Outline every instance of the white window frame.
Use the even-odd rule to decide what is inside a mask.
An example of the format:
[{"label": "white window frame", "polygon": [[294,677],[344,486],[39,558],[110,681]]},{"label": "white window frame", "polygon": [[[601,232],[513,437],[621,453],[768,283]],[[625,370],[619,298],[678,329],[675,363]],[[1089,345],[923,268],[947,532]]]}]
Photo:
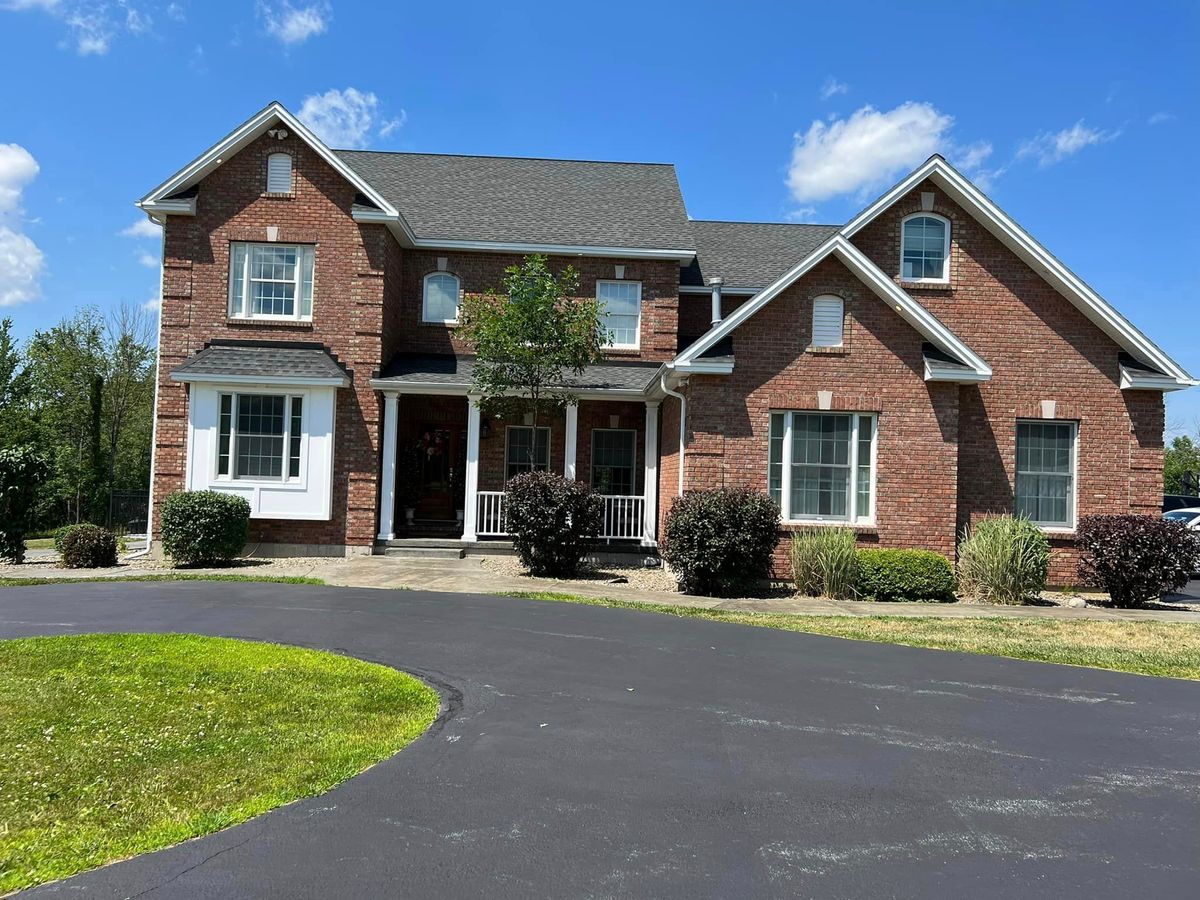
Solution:
[{"label": "white window frame", "polygon": [[[902,281],[909,283],[948,284],[950,279],[951,223],[949,219],[939,214],[932,212],[919,211],[906,216],[901,220],[900,235],[899,260],[899,275]],[[931,218],[941,221],[944,225],[943,250],[943,270],[942,277],[936,278],[916,277],[904,277],[904,258],[905,232],[908,222],[917,218]]]},{"label": "white window frame", "polygon": [[[547,439],[547,466],[545,471],[552,471],[552,429],[548,426],[516,425],[507,425],[505,431],[505,449],[504,478],[505,484],[510,479],[509,472],[510,459],[509,454],[510,447],[509,440],[509,434],[514,430],[545,431]],[[536,434],[533,446],[536,454]],[[543,471],[533,467],[530,471]]]},{"label": "white window frame", "polygon": [[1017,481],[1020,475],[1019,468],[1019,429],[1022,424],[1066,425],[1071,428],[1070,469],[1070,494],[1068,508],[1069,521],[1065,523],[1050,523],[1030,520],[1043,531],[1051,533],[1071,533],[1075,531],[1078,520],[1078,478],[1079,438],[1080,430],[1078,421],[1061,419],[1018,418],[1014,427],[1013,462],[1013,482],[1012,487],[1014,499],[1013,511],[1016,515],[1017,498]]},{"label": "white window frame", "polygon": [[[426,274],[422,280],[422,322],[432,324],[459,324],[462,299],[461,279],[450,271],[438,270]],[[452,278],[456,288],[455,314],[453,318],[445,319],[430,316],[429,307],[429,293],[428,289],[430,281],[435,278]]]},{"label": "white window frame", "polygon": [[[836,348],[843,347],[845,342],[845,302],[843,298],[834,294],[824,294],[813,298],[813,306],[810,339],[810,346],[817,348]],[[834,343],[819,343],[817,339],[817,313],[818,305],[824,301],[836,301],[838,312],[838,340]]]},{"label": "white window frame", "polygon": [[[313,320],[312,312],[316,301],[316,284],[315,245],[307,244],[235,241],[230,243],[230,257],[228,315],[232,319],[295,322],[308,322]],[[251,269],[253,250],[257,247],[277,249],[281,247],[296,249],[297,261],[295,268],[293,314],[287,315],[251,313]],[[301,312],[304,303],[302,298],[304,261],[304,254],[309,254],[313,257],[312,297],[309,303],[310,310],[306,315]],[[237,296],[235,288],[237,283],[233,270],[237,246],[246,248],[241,280],[242,290],[241,297]]]},{"label": "white window frame", "polygon": [[[266,161],[266,192],[273,194],[292,194],[294,191],[295,177],[294,166],[294,159],[290,153],[283,151],[276,151],[268,154]],[[288,166],[287,170],[288,182],[288,187],[284,190],[273,189],[271,185],[271,161],[278,158],[286,158]]]},{"label": "white window frame", "polygon": [[[304,485],[307,481],[308,437],[308,422],[311,400],[308,392],[292,390],[277,392],[263,389],[246,391],[220,391],[217,396],[217,425],[214,431],[210,479],[214,482],[235,482],[241,484],[259,484],[276,486],[281,484]],[[250,396],[285,397],[283,445],[283,458],[280,479],[258,476],[237,476],[238,407],[241,398]],[[301,400],[301,445],[299,451],[299,473],[295,477],[289,474],[291,458],[291,443],[292,403],[295,398]],[[220,474],[221,404],[225,396],[231,397],[231,415],[229,439],[229,472]]]},{"label": "white window frame", "polygon": [[591,454],[589,466],[589,485],[596,489],[595,479],[596,461],[596,435],[603,433],[624,433],[632,436],[632,459],[630,469],[632,478],[631,483],[631,494],[622,496],[637,496],[638,464],[638,429],[610,428],[593,428],[591,436]]},{"label": "white window frame", "polygon": [[[640,348],[641,313],[642,309],[642,283],[638,281],[615,279],[598,279],[596,283],[595,298],[598,304],[603,302],[600,296],[602,285],[611,284],[636,286],[637,294],[636,303],[637,315],[637,322],[634,330],[635,338],[634,343],[610,343],[606,340],[604,349],[621,349],[636,350]],[[605,314],[602,309],[599,316],[604,320]]]},{"label": "white window frame", "polygon": [[[767,487],[770,488],[770,429],[771,415],[784,414],[784,427],[780,489],[781,520],[786,523],[831,524],[857,526],[874,526],[877,512],[877,465],[879,426],[879,417],[877,413],[848,410],[843,411],[770,409],[767,421]],[[848,458],[849,467],[847,516],[843,518],[830,516],[793,516],[791,512],[791,496],[793,420],[795,415],[849,416],[851,421]],[[862,417],[872,422],[869,476],[870,482],[869,498],[871,509],[869,515],[859,516],[858,507],[859,430]]]}]

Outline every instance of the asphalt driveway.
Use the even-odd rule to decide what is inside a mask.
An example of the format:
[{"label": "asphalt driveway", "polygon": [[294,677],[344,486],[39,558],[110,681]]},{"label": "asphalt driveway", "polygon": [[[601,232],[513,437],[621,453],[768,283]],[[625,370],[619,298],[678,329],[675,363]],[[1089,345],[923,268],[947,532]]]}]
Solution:
[{"label": "asphalt driveway", "polygon": [[29,892],[90,897],[765,897],[1143,897],[1195,895],[1200,876],[1200,684],[788,633],[620,610],[492,597],[370,590],[198,582],[167,584],[86,584],[0,590],[0,636],[121,630],[199,632],[327,648],[411,670],[440,687],[449,708],[443,720],[407,750],[325,795],[292,805],[230,830]]}]

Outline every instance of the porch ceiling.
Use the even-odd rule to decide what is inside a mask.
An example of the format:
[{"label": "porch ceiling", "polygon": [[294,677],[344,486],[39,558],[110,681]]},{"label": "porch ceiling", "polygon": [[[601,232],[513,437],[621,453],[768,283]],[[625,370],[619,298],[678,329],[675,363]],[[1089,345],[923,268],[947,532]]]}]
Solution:
[{"label": "porch ceiling", "polygon": [[[372,381],[372,385],[379,390],[393,389],[402,392],[419,393],[424,391],[467,394],[473,382],[474,357],[445,354],[400,353],[393,357],[380,377]],[[565,385],[569,390],[588,393],[644,394],[653,383],[662,364],[654,362],[613,362],[587,367],[581,375],[568,377]]]}]

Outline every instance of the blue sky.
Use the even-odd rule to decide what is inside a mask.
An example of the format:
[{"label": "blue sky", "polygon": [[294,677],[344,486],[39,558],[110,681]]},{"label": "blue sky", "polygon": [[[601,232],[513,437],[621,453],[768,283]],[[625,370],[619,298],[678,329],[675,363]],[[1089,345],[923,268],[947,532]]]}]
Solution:
[{"label": "blue sky", "polygon": [[[1022,3],[919,4],[885,3],[802,3],[406,4],[265,0],[256,4],[190,0],[0,0],[0,316],[12,316],[20,336],[52,323],[79,304],[148,303],[157,293],[157,240],[123,233],[139,220],[133,201],[273,98],[302,114],[337,145],[382,149],[674,162],[693,218],[840,222],[936,149],[977,178],[1006,210],[1192,372],[1200,376],[1200,227],[1196,215],[1195,147],[1200,143],[1200,4]],[[1168,396],[1168,417],[1174,428],[1200,430],[1200,388]]]}]

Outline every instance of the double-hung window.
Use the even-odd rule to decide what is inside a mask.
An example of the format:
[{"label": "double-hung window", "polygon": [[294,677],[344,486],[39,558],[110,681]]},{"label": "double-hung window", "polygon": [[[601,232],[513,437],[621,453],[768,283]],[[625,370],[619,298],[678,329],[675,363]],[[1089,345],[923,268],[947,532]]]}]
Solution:
[{"label": "double-hung window", "polygon": [[530,471],[549,471],[549,453],[550,431],[549,427],[509,426],[506,430],[506,480]]},{"label": "double-hung window", "polygon": [[302,396],[267,394],[242,394],[222,393],[219,397],[217,476],[221,480],[226,478],[288,482],[301,479],[304,401]]},{"label": "double-hung window", "polygon": [[639,347],[641,283],[633,281],[602,281],[597,282],[597,298],[599,309],[599,325],[605,334],[605,345],[610,348],[635,349]]},{"label": "double-hung window", "polygon": [[594,429],[592,435],[591,484],[596,491],[605,495],[634,495],[636,482],[636,444],[637,434],[636,430],[614,429]]},{"label": "double-hung window", "polygon": [[229,315],[233,318],[307,321],[312,319],[314,264],[314,249],[312,245],[238,243],[231,244],[231,261],[229,303]]},{"label": "double-hung window", "polygon": [[950,223],[943,217],[926,213],[919,213],[905,218],[902,223],[902,258],[901,279],[908,281],[946,283],[949,279]]},{"label": "double-hung window", "polygon": [[1068,529],[1074,526],[1076,445],[1076,425],[1072,422],[1048,421],[1021,421],[1017,423],[1016,512],[1043,527]]},{"label": "double-hung window", "polygon": [[428,323],[456,324],[458,320],[461,293],[459,279],[450,273],[438,271],[425,276],[423,283],[422,320]]},{"label": "double-hung window", "polygon": [[838,521],[852,523],[873,522],[875,509],[875,472],[876,418],[874,414],[777,411],[771,413],[768,458],[768,493],[779,504],[784,521]]}]

